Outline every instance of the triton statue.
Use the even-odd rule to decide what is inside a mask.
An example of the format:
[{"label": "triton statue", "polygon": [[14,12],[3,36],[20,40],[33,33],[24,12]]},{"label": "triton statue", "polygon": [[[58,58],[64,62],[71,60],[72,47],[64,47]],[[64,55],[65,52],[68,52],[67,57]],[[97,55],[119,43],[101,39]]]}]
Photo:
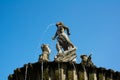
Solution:
[{"label": "triton statue", "polygon": [[76,57],[76,49],[74,45],[72,43],[69,38],[70,32],[69,33],[69,28],[65,26],[62,22],[57,22],[59,23],[56,23],[57,30],[53,38],[51,39],[55,40],[57,37],[57,41],[58,41],[56,45],[56,50],[57,48],[58,53],[55,57],[55,61],[59,61],[66,62],[73,61]]},{"label": "triton statue", "polygon": [[37,61],[48,61],[49,59],[49,55],[51,51],[48,44],[42,44],[41,48],[42,50],[42,54],[39,56],[39,60]]},{"label": "triton statue", "polygon": [[[57,36],[57,38],[58,44],[57,42],[56,47],[59,53],[60,51],[61,53],[62,47],[64,51],[65,51],[72,47],[73,49],[74,47],[74,46],[70,40],[68,36],[70,35],[69,28],[65,26],[64,25],[62,22],[57,22],[59,23],[56,23],[57,30],[53,38],[51,39],[55,40]],[[64,32],[67,31],[67,34]]]}]

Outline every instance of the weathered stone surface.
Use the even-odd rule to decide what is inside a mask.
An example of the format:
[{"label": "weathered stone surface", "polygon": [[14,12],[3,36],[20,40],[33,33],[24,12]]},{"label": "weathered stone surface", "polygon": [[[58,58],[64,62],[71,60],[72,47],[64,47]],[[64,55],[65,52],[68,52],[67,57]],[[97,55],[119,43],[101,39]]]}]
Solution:
[{"label": "weathered stone surface", "polygon": [[[16,68],[18,69],[14,70],[14,73],[8,76],[8,80],[25,80],[25,76],[26,74],[26,80],[42,80],[43,77],[43,79],[44,80],[120,80],[120,72],[115,72],[112,70],[111,69],[107,70],[104,68],[98,68],[94,66],[95,67],[85,67],[81,64],[66,62],[43,62],[43,65],[42,64],[41,62],[39,62],[35,63],[31,64],[31,63],[24,65],[22,68]],[[41,66],[44,66],[43,67],[43,71],[42,73]],[[29,67],[27,68],[26,69],[26,65]],[[26,73],[25,75],[26,71],[27,69],[27,75]],[[42,75],[43,73],[43,76]]]},{"label": "weathered stone surface", "polygon": [[77,57],[76,52],[76,48],[73,48],[69,50],[64,52],[65,53],[63,53],[56,55],[55,60],[56,61],[62,62],[66,62],[75,61],[73,60]]}]

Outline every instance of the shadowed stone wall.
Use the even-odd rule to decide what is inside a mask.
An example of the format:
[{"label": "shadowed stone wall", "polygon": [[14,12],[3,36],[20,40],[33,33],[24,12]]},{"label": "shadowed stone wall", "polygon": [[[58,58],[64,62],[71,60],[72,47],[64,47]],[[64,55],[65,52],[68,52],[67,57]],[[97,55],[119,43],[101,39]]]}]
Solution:
[{"label": "shadowed stone wall", "polygon": [[14,73],[8,76],[8,80],[120,80],[120,72],[115,72],[112,70],[111,69],[107,70],[104,68],[98,68],[94,66],[86,67],[82,66],[84,65],[74,63],[66,62],[45,62],[44,61],[43,66],[42,68],[42,64],[41,62],[37,62],[37,63],[30,64],[29,62],[29,64],[25,64],[22,68],[16,68],[18,69],[14,70]]}]

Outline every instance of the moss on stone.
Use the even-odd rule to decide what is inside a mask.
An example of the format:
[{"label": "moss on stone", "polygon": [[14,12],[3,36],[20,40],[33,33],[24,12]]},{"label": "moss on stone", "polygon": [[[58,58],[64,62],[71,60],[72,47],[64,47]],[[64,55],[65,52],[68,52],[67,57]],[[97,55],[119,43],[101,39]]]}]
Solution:
[{"label": "moss on stone", "polygon": [[111,78],[107,78],[106,80],[113,80]]},{"label": "moss on stone", "polygon": [[80,72],[79,76],[79,80],[84,80],[84,72]]},{"label": "moss on stone", "polygon": [[55,70],[55,80],[59,80],[59,70]]},{"label": "moss on stone", "polygon": [[98,78],[99,76],[99,80],[103,80],[103,76],[105,76],[103,74],[99,74]]},{"label": "moss on stone", "polygon": [[94,80],[94,73],[90,73],[89,76],[89,80]]},{"label": "moss on stone", "polygon": [[68,80],[73,80],[73,74],[72,70],[69,70],[68,73]]},{"label": "moss on stone", "polygon": [[45,69],[43,72],[43,80],[49,80],[48,69]]}]

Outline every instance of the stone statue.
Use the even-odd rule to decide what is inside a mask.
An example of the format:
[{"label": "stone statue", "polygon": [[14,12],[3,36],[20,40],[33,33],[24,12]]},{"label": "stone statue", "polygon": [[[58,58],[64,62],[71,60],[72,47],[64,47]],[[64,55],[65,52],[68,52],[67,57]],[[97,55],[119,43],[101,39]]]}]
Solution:
[{"label": "stone statue", "polygon": [[60,55],[62,52],[62,48],[59,43],[60,42],[57,42],[56,47],[57,50]]},{"label": "stone statue", "polygon": [[[72,47],[73,49],[74,47],[74,46],[70,40],[68,36],[70,35],[69,28],[65,26],[64,25],[62,22],[57,22],[59,23],[56,23],[57,30],[54,37],[51,39],[55,40],[57,36],[57,38],[58,44],[57,42],[56,47],[59,53],[60,51],[61,53],[62,47],[64,51],[65,51]],[[67,35],[66,32],[65,31],[67,31]]]},{"label": "stone statue", "polygon": [[39,60],[37,61],[48,61],[49,59],[49,55],[51,51],[48,44],[42,44],[41,48],[42,52],[43,53],[39,56]]},{"label": "stone statue", "polygon": [[80,56],[82,60],[81,63],[83,65],[89,67],[94,65],[91,59],[92,54],[88,55],[90,56],[84,55],[82,55]]}]

